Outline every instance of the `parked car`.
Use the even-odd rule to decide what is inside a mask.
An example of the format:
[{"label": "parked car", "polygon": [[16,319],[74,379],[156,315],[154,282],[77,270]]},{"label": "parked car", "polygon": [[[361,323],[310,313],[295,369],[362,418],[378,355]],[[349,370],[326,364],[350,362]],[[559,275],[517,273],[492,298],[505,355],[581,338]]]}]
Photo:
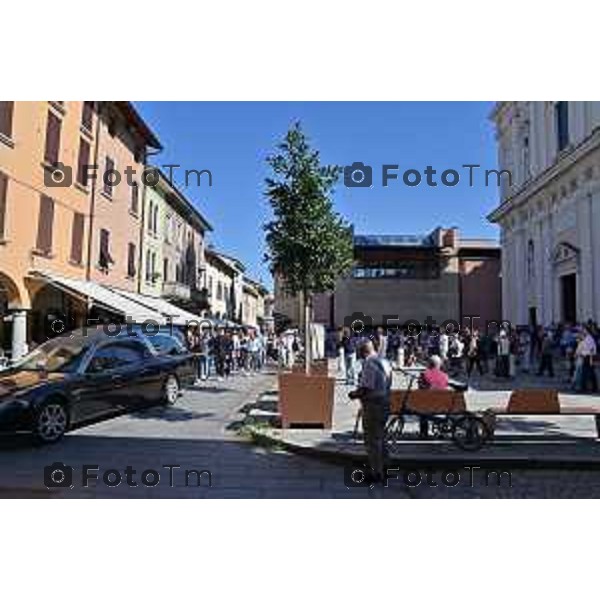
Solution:
[{"label": "parked car", "polygon": [[142,334],[111,336],[100,330],[81,330],[48,341],[38,347],[21,361],[0,374],[0,432],[31,432],[41,443],[57,442],[69,428],[100,417],[159,402],[174,404],[184,386],[192,384],[196,376],[196,368],[193,356],[182,349],[180,344],[174,337],[162,338],[159,346],[177,348],[177,351],[163,351]]}]

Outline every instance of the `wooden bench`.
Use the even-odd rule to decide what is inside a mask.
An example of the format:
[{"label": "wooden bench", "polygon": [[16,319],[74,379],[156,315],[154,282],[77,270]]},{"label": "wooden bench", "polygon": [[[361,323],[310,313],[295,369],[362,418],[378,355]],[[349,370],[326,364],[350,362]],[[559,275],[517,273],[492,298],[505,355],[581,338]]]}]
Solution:
[{"label": "wooden bench", "polygon": [[[408,397],[406,404],[408,411],[426,415],[456,413],[466,412],[466,405],[463,392],[451,390],[416,389],[410,391]],[[390,414],[398,414],[402,412],[404,399],[406,395],[406,390],[392,390],[390,397]],[[354,439],[357,437],[358,429],[362,419],[362,408],[357,413],[353,434]],[[421,433],[424,438],[426,435],[426,423],[421,422]]]},{"label": "wooden bench", "polygon": [[488,416],[487,423],[492,433],[495,426],[495,421],[498,416],[520,416],[543,415],[588,416],[594,416],[597,435],[600,439],[600,407],[582,406],[561,406],[557,390],[514,390],[505,409],[490,409],[483,414]]}]

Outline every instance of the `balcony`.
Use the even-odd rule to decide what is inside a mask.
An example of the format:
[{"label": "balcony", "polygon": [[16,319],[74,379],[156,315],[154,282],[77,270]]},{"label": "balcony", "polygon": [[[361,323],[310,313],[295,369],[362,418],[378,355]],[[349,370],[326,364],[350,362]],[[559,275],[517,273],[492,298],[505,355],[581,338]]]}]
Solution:
[{"label": "balcony", "polygon": [[200,289],[195,289],[191,291],[191,300],[199,311],[210,309],[210,299],[211,295],[206,287]]},{"label": "balcony", "polygon": [[173,281],[163,283],[162,292],[163,296],[171,298],[186,300],[191,300],[191,288],[187,285],[179,282]]}]

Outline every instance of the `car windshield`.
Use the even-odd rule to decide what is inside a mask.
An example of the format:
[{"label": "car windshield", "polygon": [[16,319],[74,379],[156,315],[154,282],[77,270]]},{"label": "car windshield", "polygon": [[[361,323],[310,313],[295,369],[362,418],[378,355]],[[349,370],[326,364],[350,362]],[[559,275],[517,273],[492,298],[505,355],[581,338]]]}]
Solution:
[{"label": "car windshield", "polygon": [[81,359],[85,353],[88,346],[84,340],[67,338],[55,338],[42,344],[25,357],[22,361],[15,366],[20,370],[33,371],[58,372],[71,372],[77,369]]}]

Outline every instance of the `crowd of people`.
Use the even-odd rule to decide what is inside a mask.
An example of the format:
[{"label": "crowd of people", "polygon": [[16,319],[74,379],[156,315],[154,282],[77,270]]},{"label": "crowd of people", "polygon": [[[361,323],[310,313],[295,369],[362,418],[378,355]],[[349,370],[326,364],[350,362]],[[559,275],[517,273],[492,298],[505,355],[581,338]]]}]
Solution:
[{"label": "crowd of people", "polygon": [[[432,356],[439,356],[441,369],[454,377],[466,376],[468,380],[474,375],[491,375],[501,378],[513,378],[522,373],[554,378],[558,360],[562,362],[572,388],[577,392],[598,392],[598,386],[594,363],[600,338],[600,331],[596,323],[590,321],[583,324],[559,324],[548,327],[511,327],[507,324],[482,332],[476,328],[465,327],[456,333],[435,330],[423,331],[416,335],[397,329],[384,330],[381,326],[369,336],[373,341],[376,352],[400,368],[426,362]],[[356,334],[346,326],[328,337],[327,354],[338,359],[338,371],[345,378],[348,385],[355,385],[360,371],[357,349],[365,335]]]},{"label": "crowd of people", "polygon": [[235,373],[248,375],[262,371],[267,357],[267,341],[260,330],[252,328],[207,328],[190,327],[187,331],[186,339],[189,350],[198,356],[198,381],[205,381],[214,374],[221,381]]},{"label": "crowd of people", "polygon": [[198,370],[198,383],[214,376],[220,381],[234,374],[251,375],[262,371],[268,359],[276,363],[282,368],[291,369],[297,361],[302,348],[297,332],[292,330],[277,335],[273,333],[263,334],[259,328],[247,327],[238,327],[232,328],[220,327],[216,328],[191,326],[187,329],[185,337],[188,349],[197,356]]}]

